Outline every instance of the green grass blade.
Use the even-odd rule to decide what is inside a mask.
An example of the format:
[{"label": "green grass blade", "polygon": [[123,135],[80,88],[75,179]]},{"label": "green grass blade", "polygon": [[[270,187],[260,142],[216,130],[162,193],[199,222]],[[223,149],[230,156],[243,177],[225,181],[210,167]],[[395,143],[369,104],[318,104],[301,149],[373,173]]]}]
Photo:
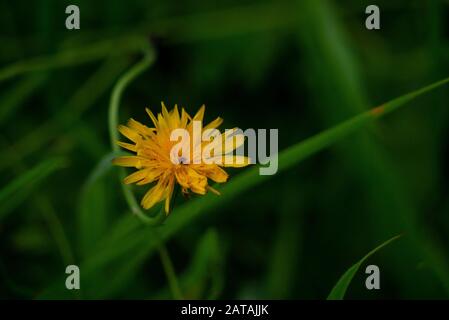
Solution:
[{"label": "green grass blade", "polygon": [[27,77],[23,79],[15,85],[12,89],[7,91],[2,97],[0,101],[0,124],[5,123],[11,115],[15,112],[22,106],[24,101],[36,91],[40,86],[44,84],[46,79],[43,75],[32,74]]},{"label": "green grass blade", "polygon": [[[97,70],[84,81],[82,85],[78,88],[59,112],[27,134],[24,135],[7,149],[6,155],[13,151],[18,157],[23,158],[38,150],[48,143],[56,137],[61,137],[61,132],[65,132],[70,131],[67,134],[74,132],[66,129],[74,126],[79,121],[81,116],[98,101],[101,96],[111,87],[115,80],[125,69],[130,64],[126,58],[119,57],[115,57],[106,60]],[[13,158],[6,156],[0,159],[0,169],[10,166],[17,156]]]},{"label": "green grass blade", "polygon": [[371,251],[355,264],[348,269],[341,277],[331,291],[327,299],[330,300],[341,300],[343,299],[348,287],[361,265],[372,255],[381,249],[400,237],[400,234],[388,240],[377,247]]},{"label": "green grass blade", "polygon": [[[206,232],[198,244],[190,265],[184,274],[181,280],[183,290],[186,294],[188,299],[199,299],[203,298],[214,299],[218,298],[223,286],[224,277],[223,273],[224,255],[223,249],[220,243],[218,234],[215,229],[211,228],[206,231]],[[207,281],[211,282],[210,290],[208,292],[205,290],[207,286]]]},{"label": "green grass blade", "polygon": [[69,66],[74,66],[97,60],[113,54],[118,55],[128,52],[134,52],[140,50],[142,46],[146,41],[140,37],[129,37],[125,39],[117,39],[107,40],[91,44],[82,48],[76,48],[59,52],[53,55],[33,58],[29,60],[20,61],[9,65],[0,70],[0,82],[28,72],[40,71]]},{"label": "green grass blade", "polygon": [[108,154],[102,158],[98,164],[93,170],[87,179],[81,191],[81,195],[79,200],[78,217],[78,239],[81,255],[84,257],[88,255],[94,247],[92,244],[97,243],[97,241],[101,239],[106,229],[107,223],[106,195],[104,191],[104,182],[102,178],[112,167],[111,161],[113,158],[113,154]]},{"label": "green grass blade", "polygon": [[75,263],[75,256],[72,249],[72,246],[67,236],[63,226],[54,207],[49,199],[43,196],[38,195],[36,201],[36,205],[41,212],[48,225],[49,230],[53,237],[61,255],[63,265],[66,266]]},{"label": "green grass blade", "polygon": [[6,217],[9,213],[22,203],[39,184],[40,183],[51,174],[65,165],[65,160],[59,159],[52,159],[41,162],[33,168],[16,178],[7,185],[0,189],[0,221]]},{"label": "green grass blade", "polygon": [[302,267],[300,263],[303,243],[304,231],[303,220],[305,219],[304,214],[304,199],[301,195],[305,194],[305,190],[296,183],[296,177],[289,177],[285,182],[280,203],[277,207],[278,209],[277,215],[279,220],[277,230],[276,230],[270,257],[268,261],[269,265],[267,272],[266,290],[267,298],[280,299],[288,299],[294,291],[295,281],[300,273]]},{"label": "green grass blade", "polygon": [[242,5],[227,9],[216,10],[208,12],[187,15],[146,23],[138,29],[142,32],[157,32],[167,35],[167,40],[171,43],[183,43],[200,41],[248,34],[265,32],[273,30],[293,28],[296,23],[296,14],[294,8],[291,4],[271,2],[267,3],[247,5]]},{"label": "green grass blade", "polygon": [[158,249],[162,265],[167,278],[168,282],[173,298],[177,300],[182,300],[184,299],[176,274],[175,270],[170,257],[166,248],[164,244],[159,245]]},{"label": "green grass blade", "polygon": [[[200,239],[197,244],[190,263],[184,272],[180,275],[179,280],[182,291],[185,295],[185,299],[216,299],[221,291],[223,283],[223,248],[221,248],[218,235],[215,229],[209,228]],[[170,297],[169,288],[165,288],[155,295],[151,295],[150,299],[166,299]],[[210,286],[207,285],[210,281]]]}]

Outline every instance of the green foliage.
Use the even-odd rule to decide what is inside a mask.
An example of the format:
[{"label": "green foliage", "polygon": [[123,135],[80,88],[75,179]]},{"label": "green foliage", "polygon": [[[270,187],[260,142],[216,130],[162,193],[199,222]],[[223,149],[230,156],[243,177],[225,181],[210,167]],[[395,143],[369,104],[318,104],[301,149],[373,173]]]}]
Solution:
[{"label": "green foliage", "polygon": [[0,220],[4,219],[18,206],[30,196],[39,186],[45,179],[57,170],[62,168],[66,164],[65,160],[56,158],[58,159],[49,159],[42,162],[16,178],[0,189],[0,200],[1,204],[0,211]]},{"label": "green foliage", "polygon": [[[13,2],[0,5],[2,51],[0,57],[0,140],[2,144],[0,202],[0,298],[179,298],[206,299],[247,297],[268,298],[323,298],[348,262],[370,245],[393,234],[404,234],[400,249],[392,245],[382,255],[382,278],[389,282],[381,292],[366,292],[353,285],[350,297],[446,298],[449,291],[447,176],[447,130],[449,126],[446,90],[439,90],[449,79],[423,86],[446,76],[448,41],[443,18],[448,5],[438,0],[420,3],[381,1],[382,30],[369,31],[364,28],[364,6],[354,1],[342,4],[329,0],[277,1],[221,4],[205,2],[135,1],[131,4],[115,2],[109,5],[83,0],[81,30],[69,31],[63,28],[64,7],[31,1],[26,12]],[[146,213],[137,202],[146,189],[121,184],[126,170],[111,167],[110,160],[119,153],[117,125],[132,117],[148,123],[143,108],[150,107],[156,112],[160,101],[184,106],[191,113],[205,102],[207,118],[224,117],[224,128],[279,128],[279,172],[274,176],[259,176],[258,166],[230,171],[230,182],[216,187],[222,194],[186,199],[178,197],[168,218],[157,208]],[[328,297],[341,300],[362,262],[388,242],[375,249],[346,272]],[[65,264],[80,265],[82,291],[74,293],[65,289]],[[367,109],[413,88],[422,88],[371,109]]]},{"label": "green foliage", "polygon": [[401,236],[396,236],[388,240],[371,251],[355,264],[348,269],[341,277],[331,291],[327,299],[330,300],[343,300],[344,297],[349,285],[362,264],[372,255],[381,249],[400,237]]}]

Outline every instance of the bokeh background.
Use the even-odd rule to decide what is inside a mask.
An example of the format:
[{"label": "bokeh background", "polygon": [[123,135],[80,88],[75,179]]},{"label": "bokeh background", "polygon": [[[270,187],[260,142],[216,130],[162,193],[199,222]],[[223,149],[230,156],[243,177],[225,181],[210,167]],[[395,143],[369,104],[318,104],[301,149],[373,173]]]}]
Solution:
[{"label": "bokeh background", "polygon": [[[116,168],[107,167],[110,150],[107,116],[110,93],[118,78],[142,56],[131,40],[139,36],[153,46],[157,56],[154,65],[131,83],[124,95],[119,117],[123,124],[130,116],[149,124],[144,108],[160,111],[160,100],[172,107],[176,102],[193,114],[204,102],[207,121],[221,115],[225,120],[222,128],[278,128],[280,151],[365,110],[449,75],[448,1],[430,0],[363,1],[358,0],[240,1],[115,1],[1,0],[0,5],[0,180],[0,298],[145,298],[172,298],[157,250],[146,250],[155,228],[143,226],[129,212],[120,187]],[[403,237],[380,251],[366,262],[380,266],[382,289],[369,291],[365,287],[365,263],[351,284],[346,297],[352,299],[446,299],[449,294],[449,202],[448,139],[449,119],[448,92],[446,87],[433,92],[291,168],[178,228],[165,242],[184,297],[207,298],[324,299],[343,272],[378,244],[400,233]],[[81,291],[74,293],[64,289],[65,267],[70,264],[81,265]],[[381,8],[381,31],[365,29],[365,7],[375,3]],[[65,7],[71,3],[81,7],[81,30],[65,29]],[[168,228],[176,218],[169,216],[162,228]],[[106,254],[114,256],[105,264],[100,263]],[[143,240],[127,247],[139,236]],[[144,189],[136,189],[139,198]]]}]

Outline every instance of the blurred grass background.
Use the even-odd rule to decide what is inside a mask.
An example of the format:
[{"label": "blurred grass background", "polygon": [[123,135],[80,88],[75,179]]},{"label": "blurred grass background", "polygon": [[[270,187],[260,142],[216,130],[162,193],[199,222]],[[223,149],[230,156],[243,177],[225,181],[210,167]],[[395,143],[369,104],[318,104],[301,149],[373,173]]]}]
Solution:
[{"label": "blurred grass background", "polygon": [[[121,108],[121,123],[131,116],[146,123],[145,106],[157,111],[162,100],[168,105],[181,104],[192,114],[202,103],[206,104],[206,121],[221,115],[225,120],[223,128],[279,128],[279,150],[285,148],[358,113],[448,75],[448,0],[376,1],[381,10],[381,31],[365,30],[365,8],[372,2],[351,0],[345,2],[325,0],[271,1],[57,1],[51,0],[13,1],[5,0],[0,3],[0,130],[2,191],[0,209],[0,298],[67,297],[53,287],[64,286],[65,266],[117,250],[125,252],[103,267],[97,260],[81,268],[81,290],[75,298],[172,298],[159,258],[134,239],[156,232],[145,228],[128,211],[115,170],[110,168],[107,110],[112,87],[127,68],[140,59],[139,43],[144,39],[155,47],[156,62],[127,88]],[[405,236],[372,257],[369,261],[381,269],[381,291],[366,291],[363,267],[348,291],[347,298],[447,298],[449,294],[449,230],[448,137],[449,115],[447,88],[412,102],[413,106],[396,113],[272,179],[182,228],[166,243],[185,298],[275,298],[324,299],[343,272],[375,246],[398,233]],[[65,6],[77,3],[81,12],[81,30],[65,30]]]}]

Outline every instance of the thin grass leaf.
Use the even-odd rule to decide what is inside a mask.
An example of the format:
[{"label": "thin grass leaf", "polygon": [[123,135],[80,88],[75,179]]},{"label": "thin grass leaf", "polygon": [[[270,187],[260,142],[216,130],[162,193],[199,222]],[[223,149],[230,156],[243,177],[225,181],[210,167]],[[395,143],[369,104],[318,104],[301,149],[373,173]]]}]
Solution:
[{"label": "thin grass leaf", "polygon": [[79,200],[78,215],[78,239],[81,256],[86,257],[94,247],[92,244],[97,243],[103,236],[106,229],[107,221],[106,196],[104,190],[104,183],[102,179],[107,172],[109,172],[112,167],[111,161],[115,155],[111,153],[104,156],[90,174],[81,190],[81,195]]},{"label": "thin grass leaf", "polygon": [[269,268],[267,274],[267,295],[272,298],[279,299],[284,299],[289,298],[295,284],[295,278],[301,268],[299,261],[302,249],[304,210],[303,200],[300,195],[304,194],[304,190],[292,181],[292,177],[284,182],[286,182],[283,193],[282,199],[280,199],[280,204],[278,207],[279,225],[275,234],[274,242],[269,261]]},{"label": "thin grass leaf", "polygon": [[330,300],[343,300],[345,294],[350,283],[360,267],[369,257],[381,249],[400,237],[402,235],[398,235],[388,240],[377,247],[371,251],[355,264],[348,269],[341,277],[331,291],[327,299]]},{"label": "thin grass leaf", "polygon": [[38,195],[36,200],[36,204],[38,208],[41,212],[48,225],[50,233],[51,233],[55,241],[59,251],[61,255],[63,265],[67,266],[75,262],[75,256],[72,249],[72,246],[67,236],[63,226],[54,207],[49,199],[44,196]]},{"label": "thin grass leaf", "polygon": [[141,26],[138,30],[141,32],[151,32],[162,33],[167,36],[169,43],[181,43],[201,41],[239,35],[242,35],[280,29],[280,30],[294,27],[296,23],[296,15],[295,8],[290,4],[272,2],[268,3],[248,5],[244,5],[224,10],[223,9],[197,14],[189,15],[156,21]]},{"label": "thin grass leaf", "polygon": [[64,167],[66,163],[63,159],[58,158],[54,159],[46,160],[40,163],[33,168],[16,178],[7,185],[0,189],[0,221],[6,218],[6,216],[22,203],[39,185],[44,180],[55,171]]},{"label": "thin grass leaf", "polygon": [[50,56],[46,56],[38,57],[27,60],[17,62],[9,65],[0,70],[0,82],[28,72],[40,71],[69,66],[74,66],[97,60],[113,54],[118,55],[126,53],[139,51],[146,40],[140,37],[128,37],[124,39],[120,39],[105,40],[101,42],[97,42],[81,48],[74,48],[70,50],[62,51]]},{"label": "thin grass leaf", "polygon": [[14,87],[6,92],[1,98],[0,103],[0,124],[5,123],[11,115],[18,111],[21,106],[22,106],[24,101],[36,91],[39,87],[45,83],[46,77],[41,75],[32,74],[21,80],[21,81],[14,85]]},{"label": "thin grass leaf", "polygon": [[[181,278],[181,282],[183,291],[188,299],[199,299],[203,298],[212,299],[216,299],[219,295],[222,289],[224,281],[223,271],[224,255],[223,249],[220,245],[219,237],[215,229],[209,228],[200,240],[198,244],[190,265]],[[210,287],[207,286],[210,281]]]},{"label": "thin grass leaf", "polygon": [[[189,265],[185,271],[180,275],[179,280],[182,291],[187,299],[216,299],[220,293],[223,285],[223,250],[220,246],[218,235],[215,229],[209,228],[201,238],[195,248],[193,256]],[[164,288],[161,292],[151,296],[151,299],[166,299],[171,296],[168,288]]]},{"label": "thin grass leaf", "polygon": [[[68,128],[74,126],[83,114],[87,110],[94,105],[97,100],[112,86],[112,84],[129,64],[126,58],[110,58],[103,63],[74,93],[70,98],[62,110],[28,134],[25,135],[8,148],[4,155],[7,155],[12,152],[23,158],[33,153],[56,137],[60,137],[60,132],[67,132]],[[14,162],[16,157],[5,157],[0,158],[0,169],[10,166]]]}]

